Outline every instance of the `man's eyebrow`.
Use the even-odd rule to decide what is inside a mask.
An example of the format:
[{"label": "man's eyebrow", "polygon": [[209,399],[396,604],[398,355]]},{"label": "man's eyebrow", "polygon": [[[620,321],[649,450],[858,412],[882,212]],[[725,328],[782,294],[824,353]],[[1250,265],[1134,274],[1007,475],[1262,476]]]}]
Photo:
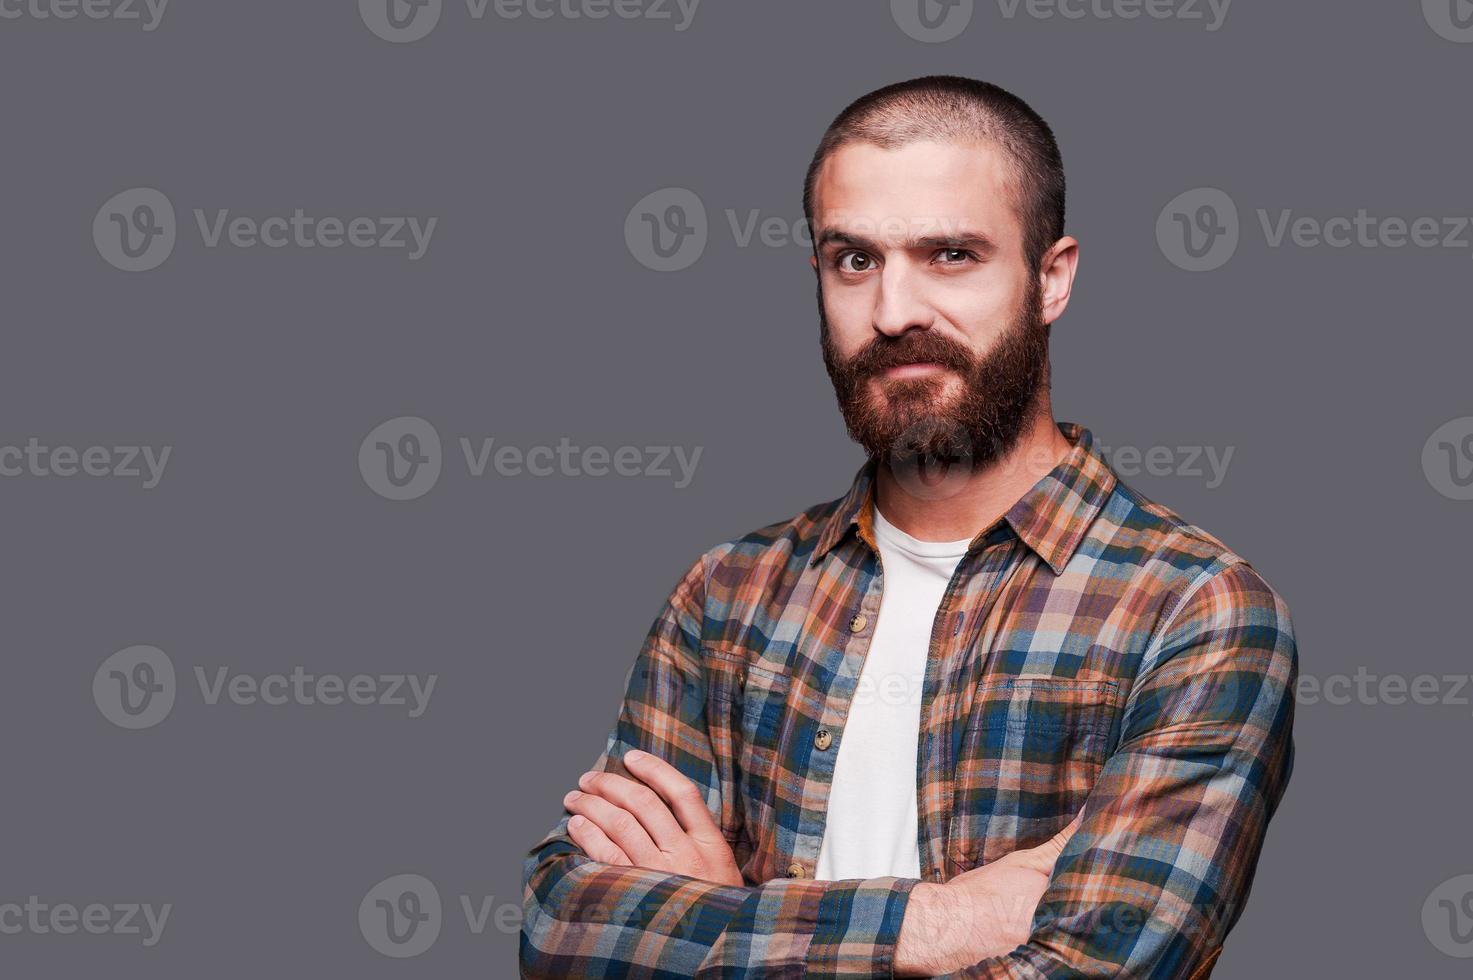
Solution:
[{"label": "man's eyebrow", "polygon": [[[990,237],[980,232],[961,232],[954,234],[921,236],[903,241],[900,246],[905,249],[930,249],[947,248],[970,249],[983,253],[991,253],[997,251],[998,246]],[[872,251],[882,251],[881,246],[863,236],[838,229],[830,228],[823,231],[817,240],[819,248],[835,245],[852,247]]]}]

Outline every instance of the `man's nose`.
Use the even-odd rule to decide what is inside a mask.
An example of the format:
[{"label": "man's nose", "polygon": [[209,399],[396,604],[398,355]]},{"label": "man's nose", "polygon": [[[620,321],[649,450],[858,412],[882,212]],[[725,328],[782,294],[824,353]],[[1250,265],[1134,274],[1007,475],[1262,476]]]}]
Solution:
[{"label": "man's nose", "polygon": [[911,329],[929,329],[934,323],[934,313],[924,301],[918,289],[915,275],[901,264],[888,265],[882,272],[880,287],[873,316],[873,326],[876,332],[892,337],[897,337]]}]

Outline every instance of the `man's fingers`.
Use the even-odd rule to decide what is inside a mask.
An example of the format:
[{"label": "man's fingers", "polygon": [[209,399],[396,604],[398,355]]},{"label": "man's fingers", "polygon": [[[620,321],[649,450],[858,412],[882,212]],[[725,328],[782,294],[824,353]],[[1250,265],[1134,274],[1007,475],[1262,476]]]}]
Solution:
[{"label": "man's fingers", "polygon": [[1076,816],[1068,825],[1050,839],[1039,845],[1015,852],[1009,857],[1042,874],[1051,876],[1058,858],[1082,823],[1082,816]]},{"label": "man's fingers", "polygon": [[1044,859],[1050,871],[1073,835],[1079,828],[1082,822],[1082,815],[1076,815],[1069,824],[1048,841],[1036,848],[1040,858]]},{"label": "man's fingers", "polygon": [[575,814],[568,823],[568,834],[577,845],[593,860],[615,865],[631,866],[634,864],[625,853],[605,835],[599,827],[585,816]]},{"label": "man's fingers", "polygon": [[1054,850],[1055,857],[1062,853],[1063,849],[1082,824],[1082,813],[1073,818],[1070,823],[1051,839],[1048,843]]},{"label": "man's fingers", "polygon": [[666,852],[674,852],[683,845],[686,834],[665,802],[656,791],[639,780],[626,777],[609,771],[586,774],[578,783],[587,793],[597,795],[633,815],[657,847]]},{"label": "man's fingers", "polygon": [[653,754],[631,749],[623,755],[625,767],[659,794],[686,832],[704,843],[713,840],[724,840],[698,786],[671,764]]},{"label": "man's fingers", "polygon": [[633,864],[644,867],[658,867],[663,852],[651,839],[641,823],[629,812],[595,793],[583,792],[574,797],[565,798],[565,808],[583,816],[598,827],[608,839],[619,847]]}]

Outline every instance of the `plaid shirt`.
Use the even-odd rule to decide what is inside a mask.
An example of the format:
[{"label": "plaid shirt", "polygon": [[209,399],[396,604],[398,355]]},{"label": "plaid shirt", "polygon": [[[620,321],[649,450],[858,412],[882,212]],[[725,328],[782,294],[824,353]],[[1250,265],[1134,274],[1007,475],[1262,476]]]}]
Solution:
[{"label": "plaid shirt", "polygon": [[[1291,732],[1297,657],[1288,608],[1259,574],[1218,540],[1121,483],[1080,425],[1059,424],[1074,449],[972,544],[947,587],[935,619],[923,682],[917,768],[919,851],[923,880],[937,882],[1050,838],[1083,808],[1083,823],[1060,857],[1025,946],[954,973],[954,977],[1205,977],[1244,906],[1269,819],[1284,792],[1294,759]],[[700,786],[747,882],[740,887],[590,860],[566,835],[567,815],[525,856],[521,969],[530,977],[888,977],[914,878],[814,880],[836,757],[880,606],[883,574],[872,532],[873,464],[865,464],[845,497],[707,551],[678,583],[631,667],[620,713],[594,768],[621,771],[621,753],[635,747],[661,756]]]}]

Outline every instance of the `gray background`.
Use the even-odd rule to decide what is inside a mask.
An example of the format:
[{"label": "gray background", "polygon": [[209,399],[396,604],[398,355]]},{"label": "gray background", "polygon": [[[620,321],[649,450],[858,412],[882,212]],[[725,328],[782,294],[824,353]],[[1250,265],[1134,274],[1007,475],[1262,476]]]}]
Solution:
[{"label": "gray background", "polygon": [[[1235,447],[1223,485],[1188,475],[1126,477],[1250,559],[1291,604],[1305,675],[1467,673],[1467,571],[1473,504],[1438,493],[1420,464],[1425,441],[1443,422],[1473,414],[1466,315],[1471,249],[1269,248],[1254,213],[1470,215],[1466,102],[1473,48],[1435,34],[1417,4],[1236,2],[1215,32],[1198,21],[1008,17],[982,2],[961,37],[934,45],[907,37],[885,3],[705,0],[687,31],[653,19],[473,19],[453,0],[430,37],[405,45],[376,38],[351,3],[175,1],[155,32],[117,21],[0,20],[4,203],[0,234],[5,320],[0,445],[172,445],[164,479],[2,477],[4,646],[0,733],[6,756],[0,901],[173,903],[162,942],[144,949],[137,935],[0,935],[3,976],[514,976],[516,929],[469,931],[458,896],[516,906],[521,855],[561,814],[560,797],[598,754],[644,631],[681,571],[706,547],[843,492],[861,455],[846,439],[819,356],[812,277],[802,245],[738,247],[724,212],[799,220],[801,174],[825,125],[852,98],[890,81],[940,71],[990,79],[1028,99],[1058,133],[1070,183],[1068,230],[1084,244],[1073,302],[1053,332],[1056,416],[1086,424],[1105,445]],[[1473,869],[1468,843],[1470,706],[1322,702],[1299,707],[1296,774],[1270,832],[1251,900],[1214,976],[1465,976],[1468,964],[1435,949],[1421,918],[1433,888]],[[190,211],[438,216],[430,251],[204,248]],[[422,718],[385,706],[205,704],[192,668],[266,675],[299,665],[311,673],[437,673],[440,682]],[[704,447],[695,479],[469,476],[454,441],[461,435],[510,443]],[[381,421],[408,414],[431,420],[445,441],[445,473],[425,497],[395,503],[369,489],[355,462],[361,440]],[[179,244],[159,269],[130,275],[105,263],[89,231],[103,201],[134,186],[161,189],[179,211]],[[382,957],[359,935],[357,904],[382,878],[412,871],[434,881],[446,906],[439,941],[412,961]],[[1229,264],[1208,273],[1183,272],[1158,248],[1154,225],[1169,200],[1198,186],[1224,189],[1242,211],[1242,242]],[[175,708],[157,727],[127,732],[105,719],[90,690],[103,659],[135,643],[166,650],[180,674]],[[625,247],[624,220],[639,198],[668,186],[694,190],[712,217],[706,253],[681,272],[651,272]]]}]

